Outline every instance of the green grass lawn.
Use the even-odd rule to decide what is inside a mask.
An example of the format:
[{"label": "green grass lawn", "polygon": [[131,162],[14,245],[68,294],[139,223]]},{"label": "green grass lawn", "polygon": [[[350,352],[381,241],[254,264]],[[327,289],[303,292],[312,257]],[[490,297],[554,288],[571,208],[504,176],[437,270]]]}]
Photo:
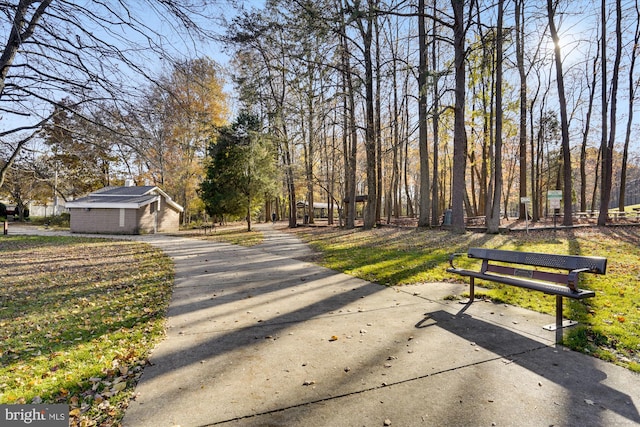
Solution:
[{"label": "green grass lawn", "polygon": [[238,228],[220,229],[212,233],[207,234],[206,236],[199,236],[200,238],[244,246],[249,247],[257,245],[263,242],[264,236],[262,232],[253,230],[250,232],[246,231],[246,225],[245,228]]},{"label": "green grass lawn", "polygon": [[158,250],[146,244],[122,241],[68,237],[0,236],[0,403],[65,403],[70,405],[72,426],[117,425],[123,414],[150,351],[164,334],[164,321],[173,282],[173,266],[171,261]]},{"label": "green grass lawn", "polygon": [[[67,403],[71,407],[71,426],[118,425],[153,346],[162,338],[165,315],[173,282],[173,263],[157,249],[142,243],[71,237],[2,236],[0,240],[0,403]],[[320,263],[330,268],[390,286],[415,283],[462,280],[445,272],[450,252],[463,252],[473,246],[556,253],[605,256],[609,259],[607,276],[585,275],[581,286],[596,290],[596,298],[565,303],[565,316],[580,321],[583,326],[571,329],[566,342],[568,346],[640,372],[640,227],[627,227],[550,232],[539,232],[492,235],[470,233],[459,235],[437,230],[381,228],[369,231],[306,227],[294,230],[323,254]],[[521,289],[496,285],[482,292],[493,299],[553,314],[555,298]],[[262,241],[262,233],[220,229],[216,233],[198,237],[251,246]]]},{"label": "green grass lawn", "polygon": [[206,233],[202,230],[196,229],[186,230],[180,233],[181,236],[190,237],[227,243],[249,247],[257,245],[263,242],[264,238],[263,233],[254,229],[248,233],[246,224],[234,224],[232,225],[228,225],[216,227]]},{"label": "green grass lawn", "polygon": [[[465,252],[470,247],[479,247],[563,254],[604,256],[608,258],[607,274],[603,276],[587,274],[582,275],[580,287],[596,290],[596,297],[581,301],[565,300],[564,317],[579,321],[582,326],[570,329],[564,343],[572,348],[624,366],[640,373],[640,227],[621,227],[577,229],[566,231],[537,231],[495,235],[472,233],[458,235],[439,230],[403,229],[384,227],[369,231],[328,228],[300,228],[295,231],[322,254],[321,265],[371,281],[391,286],[424,282],[461,281],[465,279],[446,272],[449,254],[456,252]],[[555,297],[515,287],[480,282],[488,290],[479,292],[495,301],[517,305],[550,314],[555,314]],[[460,265],[471,260],[462,257],[456,264]]]}]

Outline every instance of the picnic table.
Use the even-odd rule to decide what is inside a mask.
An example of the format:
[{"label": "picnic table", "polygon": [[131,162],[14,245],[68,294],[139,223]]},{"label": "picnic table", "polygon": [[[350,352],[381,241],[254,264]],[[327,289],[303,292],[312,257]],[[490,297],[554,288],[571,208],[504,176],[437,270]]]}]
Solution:
[{"label": "picnic table", "polygon": [[599,211],[589,210],[588,211],[584,211],[576,212],[575,215],[578,219],[587,219],[596,217],[599,215]]},{"label": "picnic table", "polygon": [[616,220],[620,219],[626,218],[626,212],[624,211],[609,211],[608,213],[608,217],[613,219],[613,221],[618,221]]}]

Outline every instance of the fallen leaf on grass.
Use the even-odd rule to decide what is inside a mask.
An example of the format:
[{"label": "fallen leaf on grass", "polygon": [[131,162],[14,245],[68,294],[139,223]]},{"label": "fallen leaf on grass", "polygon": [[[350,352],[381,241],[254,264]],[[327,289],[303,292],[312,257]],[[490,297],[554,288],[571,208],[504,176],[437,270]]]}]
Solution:
[{"label": "fallen leaf on grass", "polygon": [[113,393],[117,393],[124,390],[126,388],[127,384],[126,382],[119,382],[116,384],[113,385],[112,390]]}]

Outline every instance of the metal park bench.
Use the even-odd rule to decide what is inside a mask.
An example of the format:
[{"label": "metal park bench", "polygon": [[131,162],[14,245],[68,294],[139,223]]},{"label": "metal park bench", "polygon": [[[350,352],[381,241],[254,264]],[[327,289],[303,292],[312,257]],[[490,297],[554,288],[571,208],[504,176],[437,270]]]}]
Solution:
[{"label": "metal park bench", "polygon": [[[467,253],[455,253],[450,256],[450,267],[447,272],[465,276],[470,278],[470,302],[474,301],[474,293],[475,279],[479,279],[514,286],[538,291],[556,296],[556,320],[555,325],[549,325],[544,329],[557,330],[575,323],[570,321],[563,322],[563,297],[574,299],[583,299],[595,296],[595,292],[591,290],[580,289],[578,285],[579,275],[583,273],[606,274],[607,259],[602,257],[562,255],[478,248],[470,248]],[[461,268],[454,266],[454,260],[461,255],[466,255],[470,258],[482,260],[482,264],[479,271]]]}]

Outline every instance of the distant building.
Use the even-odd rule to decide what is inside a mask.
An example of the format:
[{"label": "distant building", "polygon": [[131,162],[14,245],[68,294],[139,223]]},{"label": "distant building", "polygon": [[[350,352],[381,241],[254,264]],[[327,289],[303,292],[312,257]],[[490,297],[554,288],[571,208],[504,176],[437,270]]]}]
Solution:
[{"label": "distant building", "polygon": [[156,186],[133,186],[129,181],[125,187],[107,187],[89,194],[85,197],[67,202],[66,206],[70,214],[70,228],[73,233],[124,234],[149,234],[161,232],[173,232],[178,231],[180,222],[180,214],[184,211],[183,207],[174,202],[166,193]]}]

